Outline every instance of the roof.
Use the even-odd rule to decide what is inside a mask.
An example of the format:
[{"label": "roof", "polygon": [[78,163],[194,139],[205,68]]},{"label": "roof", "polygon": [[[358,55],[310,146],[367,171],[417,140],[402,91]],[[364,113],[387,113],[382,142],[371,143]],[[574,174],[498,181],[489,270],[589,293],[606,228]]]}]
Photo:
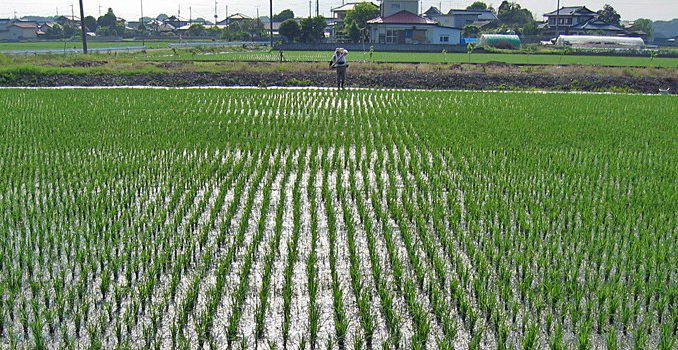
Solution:
[{"label": "roof", "polygon": [[451,16],[468,15],[478,15],[478,20],[485,21],[493,21],[497,19],[497,15],[496,15],[489,10],[474,10],[456,9],[452,9],[448,11],[447,10],[447,14]]},{"label": "roof", "polygon": [[618,26],[611,24],[605,22],[605,21],[598,19],[592,19],[584,23],[571,28],[583,30],[595,30],[616,31],[625,31],[624,29]]},{"label": "roof", "polygon": [[235,14],[228,16],[227,19],[234,20],[250,19],[252,18],[248,16],[241,13],[235,13]]},{"label": "roof", "polygon": [[544,16],[579,16],[588,15],[586,16],[594,15],[598,15],[597,13],[590,10],[584,6],[574,6],[572,7],[563,7],[558,10],[544,14]]},{"label": "roof", "polygon": [[434,25],[438,23],[433,20],[423,17],[414,14],[405,10],[403,10],[385,18],[380,17],[367,21],[368,24],[423,24]]},{"label": "roof", "polygon": [[429,16],[437,15],[441,15],[442,13],[437,7],[433,6],[431,6],[428,10],[424,12],[424,15]]},{"label": "roof", "polygon": [[37,29],[37,25],[30,23],[22,23],[16,22],[11,25],[11,26],[20,27],[18,28],[27,29]]}]

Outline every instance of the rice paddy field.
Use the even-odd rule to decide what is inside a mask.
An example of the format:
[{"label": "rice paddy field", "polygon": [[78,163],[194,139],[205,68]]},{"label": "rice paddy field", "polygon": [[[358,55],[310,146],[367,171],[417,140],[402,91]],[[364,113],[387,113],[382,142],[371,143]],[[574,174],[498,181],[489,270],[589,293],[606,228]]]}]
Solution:
[{"label": "rice paddy field", "polygon": [[[622,67],[649,67],[678,68],[678,58],[660,57],[638,57],[604,56],[566,55],[549,54],[473,53],[469,55],[465,53],[426,53],[404,52],[375,52],[371,53],[352,51],[348,57],[351,62],[411,63],[476,63],[499,62],[510,64],[539,65],[584,65]],[[248,52],[233,52],[169,55],[154,55],[148,56],[144,59],[157,60],[230,61],[265,62],[276,62],[280,60],[279,51],[250,51]],[[332,52],[313,51],[284,51],[284,60],[292,62],[328,62],[331,57]]]},{"label": "rice paddy field", "polygon": [[261,89],[96,89],[28,90],[4,89],[0,91],[0,303],[0,348],[302,349],[675,349],[678,327],[678,100],[672,96],[406,91],[352,91]]}]

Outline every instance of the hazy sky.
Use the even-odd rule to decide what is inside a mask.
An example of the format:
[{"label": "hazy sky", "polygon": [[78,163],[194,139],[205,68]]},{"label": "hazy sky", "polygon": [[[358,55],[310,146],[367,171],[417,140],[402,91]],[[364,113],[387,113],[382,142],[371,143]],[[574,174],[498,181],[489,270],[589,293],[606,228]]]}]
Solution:
[{"label": "hazy sky", "polygon": [[[84,0],[85,14],[97,16],[104,13],[108,7],[112,7],[117,15],[130,20],[139,19],[141,12],[140,1],[143,1],[144,15],[154,17],[160,13],[176,15],[181,7],[181,17],[189,18],[189,7],[192,7],[192,18],[201,17],[211,20],[214,16],[214,0]],[[674,0],[580,0],[561,0],[561,6],[584,5],[594,11],[599,10],[606,3],[610,3],[621,15],[623,19],[631,20],[639,18],[664,19],[663,20],[678,18],[678,2]],[[57,14],[70,16],[72,3],[77,17],[78,15],[78,0],[0,0],[0,18],[14,17],[15,10],[18,17],[25,15],[52,15]],[[260,15],[269,15],[269,0],[218,0],[217,10],[219,19],[224,19],[227,6],[229,15],[238,12],[255,17],[258,7]],[[537,19],[542,20],[542,14],[556,9],[557,0],[517,0],[520,5],[531,10]],[[297,16],[307,16],[309,11],[309,0],[274,0],[274,13],[290,7]],[[429,0],[419,0],[424,10],[431,6],[442,6],[443,12],[453,8],[464,8],[473,0],[449,0],[445,1]],[[321,13],[329,16],[331,8],[341,5],[343,0],[319,0]],[[493,0],[486,3],[499,7],[501,0]],[[314,14],[316,0],[312,0]],[[344,0],[348,1],[361,1],[359,0]]]}]

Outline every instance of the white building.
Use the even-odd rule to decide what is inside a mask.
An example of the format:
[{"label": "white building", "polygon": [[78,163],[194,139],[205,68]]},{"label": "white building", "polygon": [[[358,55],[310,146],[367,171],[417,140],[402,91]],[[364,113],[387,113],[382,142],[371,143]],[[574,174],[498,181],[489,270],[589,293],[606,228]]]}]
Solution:
[{"label": "white building", "polygon": [[433,19],[417,15],[418,8],[419,4],[418,0],[383,0],[381,4],[381,16],[368,21],[367,24],[370,41],[370,43],[389,44],[438,44],[457,45],[461,44],[463,29],[459,27],[447,26]]}]

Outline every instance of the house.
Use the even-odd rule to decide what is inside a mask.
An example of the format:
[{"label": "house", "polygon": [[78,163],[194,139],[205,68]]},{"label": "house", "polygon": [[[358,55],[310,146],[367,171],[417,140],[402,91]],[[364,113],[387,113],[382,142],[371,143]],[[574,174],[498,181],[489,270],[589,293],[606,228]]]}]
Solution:
[{"label": "house", "polygon": [[[462,29],[442,26],[434,20],[425,17],[419,16],[409,11],[403,10],[388,16],[375,18],[367,22],[370,41],[370,43],[397,44],[444,44],[457,45],[461,43]],[[384,0],[383,4],[389,5],[390,0]]]},{"label": "house", "polygon": [[596,18],[597,19],[592,19],[582,24],[569,28],[569,33],[574,34],[584,34],[593,32],[608,35],[619,35],[629,33],[624,29],[619,26],[607,23],[600,19]]},{"label": "house", "polygon": [[590,10],[584,6],[575,6],[571,7],[563,7],[558,10],[544,14],[547,19],[546,24],[550,27],[554,27],[558,26],[564,30],[583,24],[591,20],[599,17],[599,14]]},{"label": "house", "polygon": [[381,18],[389,17],[402,11],[406,11],[412,14],[418,14],[419,8],[419,0],[382,0],[380,7],[380,14]]},{"label": "house", "polygon": [[562,34],[571,34],[582,35],[594,32],[609,35],[618,35],[627,33],[625,29],[616,25],[607,23],[600,19],[600,14],[590,10],[584,6],[573,6],[571,7],[563,7],[558,10],[544,14],[547,19],[545,23],[538,26],[544,34],[553,35]]},{"label": "house", "polygon": [[37,38],[37,34],[38,28],[36,24],[32,22],[20,22],[12,22],[11,24],[0,27],[0,40],[14,41],[21,40],[29,40]]},{"label": "house", "polygon": [[247,20],[251,20],[252,18],[248,16],[241,13],[236,13],[234,14],[229,16],[223,20],[217,22],[216,24],[219,26],[225,26],[231,23],[241,21]]},{"label": "house", "polygon": [[[348,2],[339,7],[333,8],[331,9],[332,15],[332,20],[334,20],[335,24],[339,24],[343,23],[345,18],[349,11],[353,10],[357,4],[363,3],[361,2]],[[379,6],[373,3],[372,3],[375,7],[379,7]]]},{"label": "house", "polygon": [[480,27],[484,26],[497,20],[497,16],[489,10],[485,11],[460,9],[452,9],[446,14],[441,13],[437,8],[432,7],[423,14],[425,16],[438,22],[440,25],[448,27],[455,27],[462,28],[467,25],[476,25]]}]

